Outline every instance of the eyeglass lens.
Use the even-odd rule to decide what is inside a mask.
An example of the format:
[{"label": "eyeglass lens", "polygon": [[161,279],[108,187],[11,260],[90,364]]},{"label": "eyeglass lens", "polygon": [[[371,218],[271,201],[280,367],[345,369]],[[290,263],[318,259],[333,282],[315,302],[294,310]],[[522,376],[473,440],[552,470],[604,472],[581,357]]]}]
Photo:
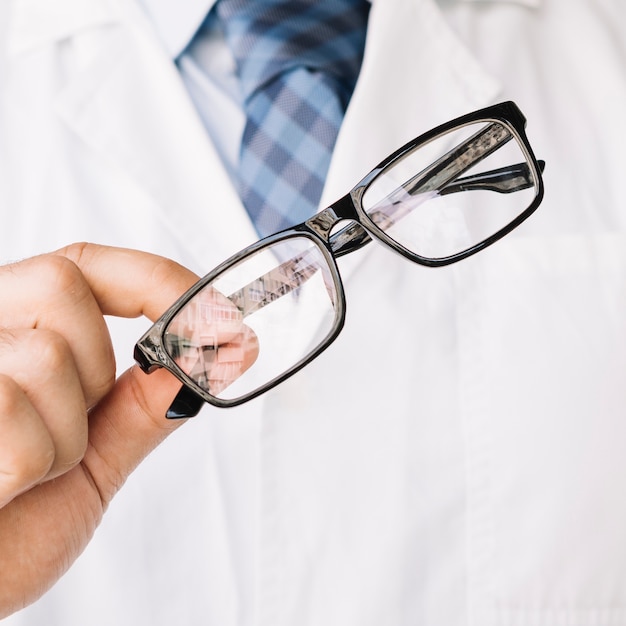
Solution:
[{"label": "eyeglass lens", "polygon": [[255,391],[286,372],[311,354],[331,333],[337,322],[339,294],[326,258],[318,246],[309,237],[295,236],[269,245],[246,257],[220,274],[200,291],[172,318],[164,333],[164,348],[182,371],[200,387],[215,397],[227,400],[239,398]]},{"label": "eyeglass lens", "polygon": [[503,123],[482,121],[455,129],[409,152],[380,173],[371,183],[363,195],[362,205],[365,212],[374,225],[410,252],[420,256],[435,259],[454,255],[477,245],[506,226],[529,207],[537,193],[537,182],[534,178],[525,153],[516,136]]}]

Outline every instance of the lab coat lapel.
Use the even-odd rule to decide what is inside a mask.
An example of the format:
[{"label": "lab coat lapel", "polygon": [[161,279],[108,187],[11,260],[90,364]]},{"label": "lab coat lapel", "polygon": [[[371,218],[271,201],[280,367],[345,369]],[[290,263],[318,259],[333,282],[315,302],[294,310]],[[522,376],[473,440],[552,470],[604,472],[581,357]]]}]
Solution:
[{"label": "lab coat lapel", "polygon": [[81,0],[60,0],[53,2],[45,0],[14,0],[12,7],[11,22],[7,40],[8,49],[11,55],[18,55],[36,47],[64,39],[75,35],[87,29],[115,22],[118,18],[114,5],[107,0],[100,0],[89,2]]},{"label": "lab coat lapel", "polygon": [[211,250],[209,260],[218,262],[253,241],[256,235],[236,192],[198,117],[175,68],[140,8],[132,2],[121,0],[102,0],[86,3],[92,9],[84,11],[80,20],[72,15],[78,0],[61,0],[62,6],[55,2],[56,23],[46,31],[44,24],[29,30],[27,18],[48,4],[43,0],[18,0],[12,39],[13,50],[19,51],[32,46],[64,38],[72,42],[65,52],[75,55],[74,72],[60,90],[54,104],[57,113],[72,132],[91,148],[100,153],[108,164],[114,164],[152,197],[160,218],[198,261],[207,264],[207,248]]},{"label": "lab coat lapel", "polygon": [[[499,97],[500,87],[497,81],[480,65],[452,31],[434,0],[382,0],[372,3],[365,53],[360,76],[338,137],[321,204],[326,205],[343,195],[380,161],[400,146],[433,126],[493,102]],[[346,257],[341,261],[344,277],[359,260]]]}]

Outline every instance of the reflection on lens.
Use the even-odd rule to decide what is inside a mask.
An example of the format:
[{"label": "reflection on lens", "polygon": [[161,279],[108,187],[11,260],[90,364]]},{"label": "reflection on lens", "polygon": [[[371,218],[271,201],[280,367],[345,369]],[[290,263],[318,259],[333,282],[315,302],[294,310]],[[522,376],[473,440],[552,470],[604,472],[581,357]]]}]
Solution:
[{"label": "reflection on lens", "polygon": [[437,137],[427,144],[413,150],[384,170],[374,179],[364,194],[362,204],[366,213],[374,225],[411,252],[427,258],[441,258],[453,255],[473,247],[501,230],[529,207],[537,193],[537,184],[524,152],[516,137],[504,124],[489,121],[471,124]]},{"label": "reflection on lens", "polygon": [[183,372],[205,389],[210,389],[216,392],[230,385],[256,358],[257,340],[250,328],[244,324],[241,312],[223,295],[208,286],[198,293],[172,320],[168,326],[164,337],[166,350]]},{"label": "reflection on lens", "polygon": [[202,388],[218,398],[233,400],[252,393],[292,369],[325,341],[335,327],[339,315],[337,287],[325,257],[316,244],[306,237],[292,237],[263,248],[226,269],[191,299],[168,324],[164,337],[164,347],[183,372]]}]

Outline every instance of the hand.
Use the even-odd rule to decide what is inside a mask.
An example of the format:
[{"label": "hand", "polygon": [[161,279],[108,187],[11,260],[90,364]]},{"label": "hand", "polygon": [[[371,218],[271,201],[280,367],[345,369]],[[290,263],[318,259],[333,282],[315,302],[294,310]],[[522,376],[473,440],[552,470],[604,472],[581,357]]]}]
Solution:
[{"label": "hand", "polygon": [[181,384],[163,369],[148,377],[134,366],[115,382],[115,365],[112,347],[103,315],[156,318],[198,278],[177,264],[146,253],[77,243],[53,254],[33,258],[0,269],[0,475],[0,618],[34,601],[60,577],[86,546],[111,499],[137,464],[180,423],[162,417]]}]

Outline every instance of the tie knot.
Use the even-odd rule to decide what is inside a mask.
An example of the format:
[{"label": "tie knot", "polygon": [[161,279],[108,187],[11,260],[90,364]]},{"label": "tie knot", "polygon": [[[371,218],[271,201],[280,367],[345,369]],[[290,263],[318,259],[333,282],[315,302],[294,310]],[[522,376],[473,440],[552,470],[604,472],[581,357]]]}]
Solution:
[{"label": "tie knot", "polygon": [[236,61],[244,99],[248,99],[259,89],[286,72],[298,68],[327,73],[335,77],[349,95],[352,91],[360,68],[365,40],[369,2],[365,0],[219,0],[215,8],[224,30],[225,37]]}]

